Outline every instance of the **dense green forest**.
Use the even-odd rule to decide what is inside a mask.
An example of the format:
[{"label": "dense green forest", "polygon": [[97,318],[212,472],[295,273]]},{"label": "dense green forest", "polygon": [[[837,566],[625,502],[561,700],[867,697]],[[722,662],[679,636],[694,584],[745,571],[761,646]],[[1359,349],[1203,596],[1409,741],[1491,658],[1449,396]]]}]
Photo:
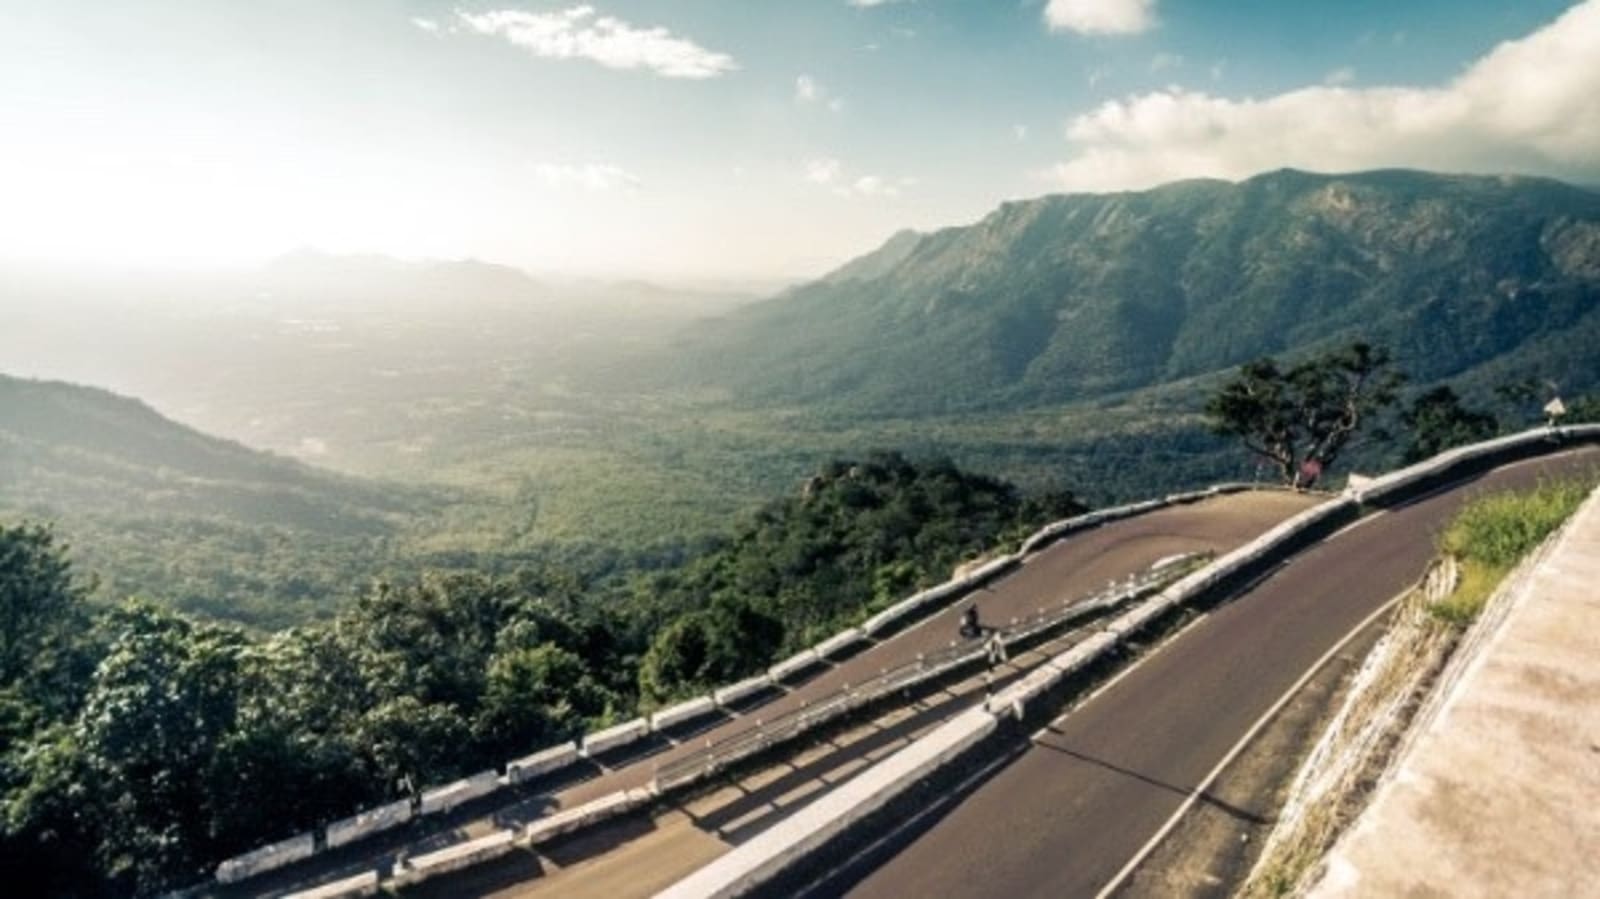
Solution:
[{"label": "dense green forest", "polygon": [[30,524],[0,525],[0,877],[60,896],[150,894],[200,879],[222,858],[420,787],[489,766],[720,681],[743,676],[913,590],[949,577],[952,567],[1051,520],[1083,510],[1070,495],[1026,496],[1010,485],[936,461],[919,464],[886,452],[827,465],[795,495],[769,503],[683,565],[597,579],[554,565],[532,563],[500,575],[441,571],[377,582],[331,619],[262,635],[137,599],[110,606],[90,601],[85,578],[51,530]]}]

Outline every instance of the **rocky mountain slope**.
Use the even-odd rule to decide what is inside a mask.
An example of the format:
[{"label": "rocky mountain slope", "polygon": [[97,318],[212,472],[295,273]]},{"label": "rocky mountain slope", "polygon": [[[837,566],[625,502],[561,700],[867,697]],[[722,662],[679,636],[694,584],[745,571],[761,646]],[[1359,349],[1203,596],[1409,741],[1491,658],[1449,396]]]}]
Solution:
[{"label": "rocky mountain slope", "polygon": [[1387,344],[1419,382],[1460,377],[1487,366],[1503,374],[1539,374],[1582,390],[1600,377],[1587,352],[1600,331],[1600,194],[1552,181],[1517,177],[1471,177],[1388,170],[1328,177],[1285,169],[1239,182],[1185,181],[1142,192],[1062,195],[1005,204],[976,224],[919,235],[907,231],[833,274],[702,327],[678,349],[690,380],[729,385],[746,400],[762,403],[812,403],[865,412],[924,413],[1035,406],[1091,399],[1224,369],[1266,354],[1288,353],[1358,337]]}]

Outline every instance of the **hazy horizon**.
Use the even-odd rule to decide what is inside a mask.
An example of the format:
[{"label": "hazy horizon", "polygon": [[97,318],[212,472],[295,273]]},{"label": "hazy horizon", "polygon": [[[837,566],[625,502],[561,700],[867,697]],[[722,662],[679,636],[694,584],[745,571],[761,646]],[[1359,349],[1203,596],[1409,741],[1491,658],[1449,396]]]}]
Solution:
[{"label": "hazy horizon", "polygon": [[1010,5],[951,0],[820,0],[751,12],[711,0],[443,4],[432,0],[195,4],[143,0],[111,8],[58,6],[3,16],[0,51],[5,156],[0,162],[0,261],[15,266],[149,270],[247,268],[298,248],[419,260],[477,259],[547,276],[652,280],[672,284],[779,283],[818,276],[907,228],[926,230],[974,222],[1004,200],[1057,192],[1134,189],[1191,176],[1237,179],[1280,167],[1339,172],[1383,167],[1544,175],[1590,185],[1600,181],[1600,1],[1497,3],[1186,4],[1169,0],[1039,0]]}]

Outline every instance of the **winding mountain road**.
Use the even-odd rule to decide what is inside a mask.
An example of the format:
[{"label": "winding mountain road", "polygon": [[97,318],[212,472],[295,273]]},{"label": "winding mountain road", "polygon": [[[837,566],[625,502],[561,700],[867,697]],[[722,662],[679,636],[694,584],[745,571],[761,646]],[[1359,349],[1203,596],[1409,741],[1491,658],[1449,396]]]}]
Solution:
[{"label": "winding mountain road", "polygon": [[[986,622],[1001,622],[1059,604],[1065,598],[1085,595],[1175,554],[1205,551],[1222,553],[1242,544],[1323,498],[1277,490],[1261,490],[1221,495],[1112,522],[1064,538],[1031,555],[1021,567],[974,594]],[[750,726],[741,716],[724,718],[679,744],[658,742],[561,780],[508,796],[487,809],[481,805],[443,819],[427,833],[406,832],[382,836],[219,891],[225,895],[276,895],[369,870],[392,871],[400,857],[432,851],[581,804],[614,791],[648,785],[657,765],[694,753],[705,740],[716,740]],[[452,895],[481,895],[513,890],[512,883],[541,879],[565,868],[561,892],[584,891],[584,882],[605,883],[606,899],[652,892],[643,885],[661,886],[723,852],[742,836],[713,831],[693,841],[694,851],[653,853],[637,844],[646,837],[684,839],[647,826],[615,839],[600,854],[633,871],[635,876],[608,877],[600,873],[606,858],[586,860],[580,872],[572,859],[540,858],[530,871],[526,858],[515,858],[498,877],[479,868],[428,886]],[[955,635],[962,602],[826,668],[760,706],[760,715],[774,717],[930,651],[946,646]],[[665,859],[669,869],[638,877],[640,857]],[[863,748],[840,747],[844,761],[866,761]],[[804,805],[796,802],[762,823],[768,825]]]},{"label": "winding mountain road", "polygon": [[872,899],[914,896],[1005,897],[1092,897],[1105,890],[1258,719],[1331,647],[1420,576],[1434,552],[1434,536],[1469,498],[1486,490],[1530,487],[1542,479],[1600,468],[1600,450],[1585,448],[1509,465],[1393,509],[1369,516],[1292,558],[1236,600],[1219,607],[1120,676],[1080,706],[1037,732],[1024,752],[932,822],[907,829],[890,860],[849,884],[827,883],[817,892]]}]

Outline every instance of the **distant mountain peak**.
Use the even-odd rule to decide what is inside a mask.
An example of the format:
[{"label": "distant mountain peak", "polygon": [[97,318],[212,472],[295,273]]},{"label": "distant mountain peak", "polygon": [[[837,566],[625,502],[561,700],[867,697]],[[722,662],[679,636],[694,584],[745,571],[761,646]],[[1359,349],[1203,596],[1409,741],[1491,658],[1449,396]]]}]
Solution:
[{"label": "distant mountain peak", "polygon": [[359,297],[390,298],[459,297],[466,295],[506,300],[523,300],[541,294],[541,284],[521,269],[471,258],[407,260],[381,254],[337,254],[303,246],[270,260],[260,272],[270,290],[310,296],[350,298]]},{"label": "distant mountain peak", "polygon": [[821,280],[828,283],[837,283],[854,280],[871,280],[886,274],[912,254],[925,235],[912,229],[902,229],[894,234],[876,250],[852,261],[824,276]]}]

